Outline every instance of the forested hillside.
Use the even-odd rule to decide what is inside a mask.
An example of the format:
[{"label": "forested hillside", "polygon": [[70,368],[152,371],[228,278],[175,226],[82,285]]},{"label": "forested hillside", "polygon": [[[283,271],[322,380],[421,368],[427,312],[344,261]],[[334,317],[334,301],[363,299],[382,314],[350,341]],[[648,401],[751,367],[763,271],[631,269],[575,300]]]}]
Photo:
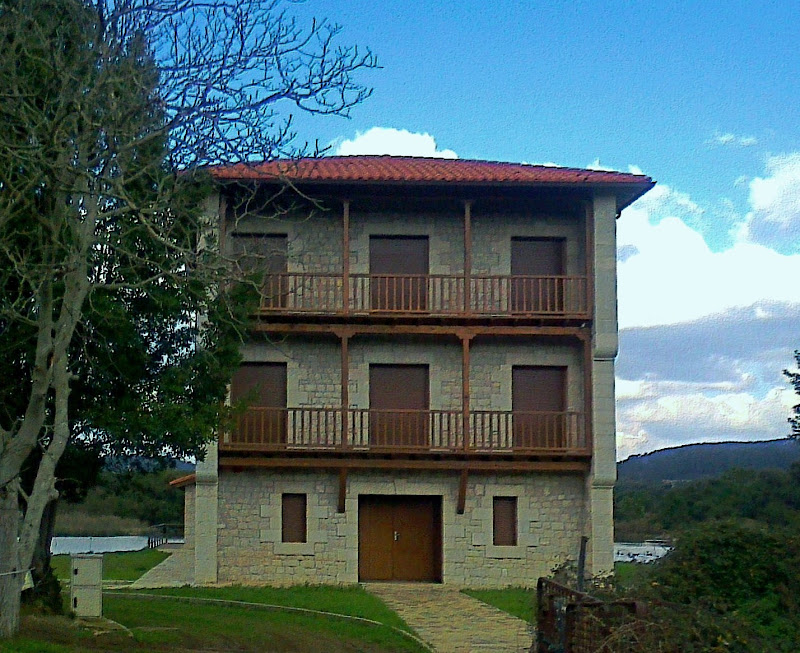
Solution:
[{"label": "forested hillside", "polygon": [[734,442],[694,444],[661,450],[646,454],[633,456],[618,464],[618,478],[621,485],[629,482],[646,483],[660,483],[664,481],[679,481],[718,476],[729,469],[737,468],[758,469],[788,469],[793,462],[800,460],[800,442],[788,439],[758,442]]},{"label": "forested hillside", "polygon": [[671,485],[622,483],[617,488],[615,494],[615,536],[617,541],[640,541],[645,539],[671,537],[690,527],[703,523],[729,519],[740,520],[778,527],[788,527],[800,533],[800,462],[796,462],[787,470],[755,470],[731,469],[718,477]]}]

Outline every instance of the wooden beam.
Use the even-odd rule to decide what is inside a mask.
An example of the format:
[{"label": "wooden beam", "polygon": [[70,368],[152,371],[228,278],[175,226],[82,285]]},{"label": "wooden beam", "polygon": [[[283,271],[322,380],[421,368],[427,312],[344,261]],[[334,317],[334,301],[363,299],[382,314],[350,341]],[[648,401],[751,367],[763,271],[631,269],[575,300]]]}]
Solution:
[{"label": "wooden beam", "polygon": [[338,494],[337,513],[344,513],[346,509],[346,494],[347,482],[348,468],[342,466],[339,470],[338,478],[339,482],[338,487]]},{"label": "wooden beam", "polygon": [[296,334],[309,333],[313,334],[326,333],[339,335],[344,334],[387,335],[398,334],[421,335],[448,335],[459,338],[463,334],[473,337],[483,335],[516,337],[535,336],[568,337],[583,339],[586,335],[585,327],[527,326],[497,326],[491,325],[461,326],[392,324],[336,325],[301,323],[279,323],[272,321],[264,323],[257,323],[253,328],[256,332]]},{"label": "wooden beam", "polygon": [[588,457],[584,460],[554,461],[524,461],[458,460],[384,459],[308,458],[304,457],[290,458],[282,456],[268,457],[243,457],[221,456],[219,460],[219,468],[274,468],[297,469],[328,469],[337,470],[344,468],[349,470],[360,469],[395,469],[445,471],[457,471],[466,470],[472,473],[525,473],[529,472],[584,473],[589,470],[590,464]]},{"label": "wooden beam", "polygon": [[465,508],[466,495],[468,476],[468,469],[462,469],[460,475],[457,503],[457,514],[464,514]]}]

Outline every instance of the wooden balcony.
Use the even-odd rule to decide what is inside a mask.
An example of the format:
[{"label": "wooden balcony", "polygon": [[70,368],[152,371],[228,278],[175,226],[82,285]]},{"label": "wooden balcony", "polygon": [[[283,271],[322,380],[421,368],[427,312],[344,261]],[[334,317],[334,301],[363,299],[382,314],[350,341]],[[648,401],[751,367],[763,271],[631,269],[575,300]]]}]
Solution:
[{"label": "wooden balcony", "polygon": [[362,316],[368,315],[485,317],[544,317],[585,319],[590,317],[587,278],[583,276],[522,276],[500,275],[481,276],[413,275],[349,275],[346,282],[343,274],[286,273],[267,276],[260,309],[267,314],[308,314]]},{"label": "wooden balcony", "polygon": [[445,455],[450,454],[576,456],[591,455],[591,446],[586,435],[585,414],[575,411],[551,412],[472,411],[467,415],[460,410],[376,410],[332,407],[264,408],[255,406],[237,417],[233,430],[221,437],[220,450],[224,452],[244,451],[255,452],[304,452],[395,453]]}]

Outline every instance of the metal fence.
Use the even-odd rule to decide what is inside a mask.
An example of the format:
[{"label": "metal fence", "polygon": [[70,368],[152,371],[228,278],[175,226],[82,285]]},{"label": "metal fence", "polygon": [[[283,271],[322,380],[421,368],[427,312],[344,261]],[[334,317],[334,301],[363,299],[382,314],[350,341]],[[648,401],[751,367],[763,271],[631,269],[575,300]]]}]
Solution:
[{"label": "metal fence", "polygon": [[[646,605],[636,601],[603,601],[583,592],[578,592],[548,579],[540,578],[537,585],[537,638],[532,650],[536,653],[630,653],[641,651],[637,630],[645,623],[638,619],[646,613]],[[618,636],[624,631],[625,637]]]}]

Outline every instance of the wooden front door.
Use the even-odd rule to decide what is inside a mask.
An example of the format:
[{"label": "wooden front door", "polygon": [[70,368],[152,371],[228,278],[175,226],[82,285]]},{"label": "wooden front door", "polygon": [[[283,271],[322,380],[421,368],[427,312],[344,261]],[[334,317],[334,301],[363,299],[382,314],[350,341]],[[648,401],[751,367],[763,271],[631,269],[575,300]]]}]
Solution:
[{"label": "wooden front door", "polygon": [[515,448],[562,448],[566,446],[566,396],[567,368],[554,366],[513,366],[512,374],[513,444]]},{"label": "wooden front door", "polygon": [[364,495],[359,497],[359,581],[441,581],[441,497],[431,496],[382,496]]},{"label": "wooden front door", "polygon": [[413,448],[429,448],[428,430],[429,386],[427,365],[377,365],[370,365],[369,393],[370,399],[370,447]]},{"label": "wooden front door", "polygon": [[564,298],[563,279],[559,278],[564,275],[564,239],[527,238],[511,238],[511,270],[510,307],[512,312],[525,313],[556,313],[564,311]]},{"label": "wooden front door", "polygon": [[287,376],[285,363],[243,363],[234,374],[231,384],[231,399],[233,403],[244,401],[249,407],[247,411],[237,419],[237,427],[234,436],[234,443],[254,443],[266,445],[285,444],[287,439]]},{"label": "wooden front door", "polygon": [[371,304],[372,310],[405,312],[412,311],[424,311],[427,307],[427,277],[429,269],[428,237],[419,237],[371,236],[370,241],[370,272]]}]

